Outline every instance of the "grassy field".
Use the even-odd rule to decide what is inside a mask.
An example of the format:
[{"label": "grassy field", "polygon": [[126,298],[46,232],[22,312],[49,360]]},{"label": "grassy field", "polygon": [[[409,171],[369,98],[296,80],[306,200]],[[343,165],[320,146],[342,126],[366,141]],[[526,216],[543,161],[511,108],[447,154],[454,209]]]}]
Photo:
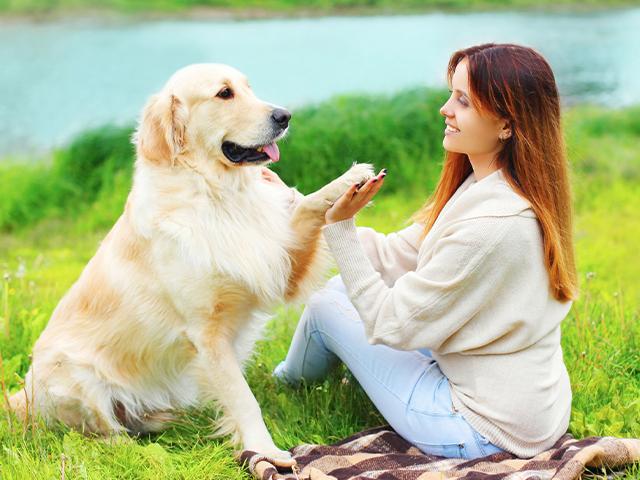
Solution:
[{"label": "grassy field", "polygon": [[250,17],[276,15],[344,14],[409,13],[438,10],[459,11],[474,11],[521,8],[548,9],[558,10],[569,7],[575,9],[609,8],[635,5],[634,0],[395,0],[204,0],[0,0],[0,12],[7,14],[32,15],[99,13],[118,12],[128,14],[169,14],[174,15],[195,12],[199,15],[208,10],[212,15],[216,13],[242,17]]},{"label": "grassy field", "polygon": [[[576,246],[582,293],[563,325],[563,348],[574,394],[570,431],[576,436],[605,435],[640,437],[640,266],[635,257],[640,230],[640,108],[613,111],[582,107],[568,111],[564,118],[571,162],[576,218]],[[0,273],[4,274],[0,288],[0,377],[6,390],[16,390],[27,368],[29,351],[59,299],[73,282],[120,211],[130,183],[131,147],[127,144],[130,129],[105,128],[85,134],[67,149],[56,153],[50,162],[31,166],[4,164],[0,169]],[[282,161],[276,165],[281,176],[307,193],[345,169],[353,161],[368,161],[389,168],[388,182],[373,204],[359,215],[358,222],[388,233],[401,227],[434,186],[439,170],[442,122],[436,108],[445,93],[421,91],[404,92],[393,98],[344,97],[294,113],[292,134],[282,145]],[[18,424],[0,410],[0,479],[57,478],[86,479],[160,478],[245,479],[249,476],[233,460],[231,448],[223,441],[209,439],[211,410],[185,412],[179,423],[163,434],[141,438],[91,439],[62,428],[48,429]],[[246,372],[277,444],[287,448],[303,442],[331,442],[367,427],[380,424],[382,419],[351,377],[341,369],[321,383],[297,389],[276,385],[269,373],[284,356],[302,307],[282,307],[275,315]],[[627,478],[640,478],[638,465],[627,469]]]}]

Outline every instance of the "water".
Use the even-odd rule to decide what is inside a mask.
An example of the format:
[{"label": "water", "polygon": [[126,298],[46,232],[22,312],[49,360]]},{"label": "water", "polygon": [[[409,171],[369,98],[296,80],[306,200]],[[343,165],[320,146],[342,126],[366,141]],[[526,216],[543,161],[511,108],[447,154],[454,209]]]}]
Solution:
[{"label": "water", "polygon": [[484,42],[513,42],[532,46],[545,55],[555,71],[564,104],[587,102],[616,107],[640,102],[640,8],[583,13],[546,13],[514,12],[373,17],[336,17],[309,19],[280,19],[253,21],[156,21],[113,23],[86,20],[49,23],[0,22],[0,157],[40,153],[69,141],[79,131],[109,122],[133,123],[149,95],[160,89],[168,77],[181,66],[198,62],[226,62],[247,74],[256,93],[263,99],[293,108],[346,92],[388,93],[411,86],[445,86],[445,68],[453,50]]}]

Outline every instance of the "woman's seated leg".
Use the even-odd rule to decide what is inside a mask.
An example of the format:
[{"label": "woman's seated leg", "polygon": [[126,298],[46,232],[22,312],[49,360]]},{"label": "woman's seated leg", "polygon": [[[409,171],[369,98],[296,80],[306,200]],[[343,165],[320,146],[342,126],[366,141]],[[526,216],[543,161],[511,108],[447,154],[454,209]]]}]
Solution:
[{"label": "woman's seated leg", "polygon": [[476,458],[501,451],[476,432],[457,412],[453,411],[448,381],[433,358],[423,352],[396,350],[383,345],[372,345],[368,343],[360,318],[338,277],[333,277],[325,288],[311,297],[301,317],[285,361],[276,368],[275,375],[291,383],[296,383],[302,379],[312,381],[323,377],[340,359],[345,363],[382,415],[398,433],[426,453],[449,457]]}]

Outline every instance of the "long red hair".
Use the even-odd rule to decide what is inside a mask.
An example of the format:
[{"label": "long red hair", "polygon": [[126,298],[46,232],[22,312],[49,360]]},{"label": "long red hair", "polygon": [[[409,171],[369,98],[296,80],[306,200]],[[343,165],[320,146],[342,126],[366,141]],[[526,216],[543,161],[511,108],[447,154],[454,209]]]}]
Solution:
[{"label": "long red hair", "polygon": [[[531,48],[510,44],[484,44],[457,51],[453,54],[448,65],[449,83],[457,66],[462,60],[467,59],[469,75],[469,87],[474,105],[481,112],[507,120],[510,124],[512,134],[498,154],[497,164],[513,189],[529,201],[536,215],[542,231],[545,263],[549,276],[553,296],[561,302],[576,299],[578,291],[573,242],[571,196],[568,167],[561,125],[559,96],[553,72],[545,59]],[[466,154],[446,152],[441,177],[431,197],[411,219],[425,224],[424,236],[428,233],[444,206],[463,182],[474,171]]]}]

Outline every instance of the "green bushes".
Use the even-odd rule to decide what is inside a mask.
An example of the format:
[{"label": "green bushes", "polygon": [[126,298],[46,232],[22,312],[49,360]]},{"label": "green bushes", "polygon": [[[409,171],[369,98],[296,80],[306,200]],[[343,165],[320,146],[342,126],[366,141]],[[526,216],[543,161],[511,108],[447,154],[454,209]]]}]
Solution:
[{"label": "green bushes", "polygon": [[[10,231],[33,223],[44,218],[73,214],[85,210],[97,198],[113,188],[115,178],[124,175],[130,177],[133,161],[133,147],[129,139],[133,130],[129,127],[106,126],[80,135],[68,148],[54,153],[51,165],[41,164],[30,164],[0,163],[0,190],[2,194],[2,202],[0,206],[0,230]],[[129,185],[124,190],[113,193],[120,196],[125,195]]]},{"label": "green bushes", "polygon": [[[391,96],[343,96],[295,111],[292,119],[290,135],[281,142],[282,160],[271,167],[289,184],[297,186],[304,194],[313,191],[344,171],[354,162],[372,162],[378,169],[386,167],[389,172],[384,189],[387,194],[416,192],[423,197],[434,187],[440,171],[443,157],[442,141],[444,122],[438,111],[447,96],[445,91],[416,89],[401,92]],[[134,152],[130,139],[134,128],[107,126],[81,135],[66,148],[54,154],[51,166],[40,164],[32,165],[0,164],[0,189],[2,196],[0,207],[0,230],[10,231],[46,218],[74,215],[84,212],[88,227],[112,223],[120,212],[130,186]],[[575,204],[588,205],[596,192],[618,180],[640,182],[640,164],[637,147],[640,134],[640,107],[612,111],[588,107],[579,107],[568,111],[565,117],[568,150],[576,185]]]},{"label": "green bushes", "polygon": [[[390,173],[384,188],[390,192],[434,182],[440,167],[443,122],[438,116],[438,108],[444,97],[443,91],[412,90],[388,97],[357,96],[338,97],[320,105],[308,107],[294,113],[290,135],[281,142],[282,158],[273,168],[287,182],[305,192],[313,191],[344,171],[355,161],[373,163],[379,168],[386,166]],[[96,223],[102,225],[115,221],[129,189],[134,155],[131,139],[133,127],[107,126],[81,134],[67,149],[55,152],[52,165],[0,165],[0,191],[4,192],[0,212],[0,230],[12,230],[48,217],[77,214],[88,210],[99,211],[101,216]],[[112,208],[104,210],[103,203],[108,202]]]},{"label": "green bushes", "polygon": [[54,183],[50,176],[50,169],[43,165],[26,165],[4,164],[0,169],[0,189],[1,193],[0,212],[0,226],[5,230],[12,230],[22,225],[30,224],[51,212],[47,205],[54,189]]},{"label": "green bushes", "polygon": [[297,185],[302,192],[310,192],[320,187],[345,170],[354,162],[372,163],[378,168],[387,167],[389,171],[385,184],[385,191],[393,192],[431,183],[437,178],[443,153],[441,145],[444,122],[437,112],[445,97],[443,91],[411,90],[389,97],[356,96],[338,97],[318,106],[310,107],[294,113],[291,124],[291,135],[281,143],[282,161],[272,167],[288,184]]},{"label": "green bushes", "polygon": [[134,149],[130,140],[133,130],[129,127],[121,127],[108,126],[84,133],[74,140],[68,149],[61,151],[56,157],[52,175],[60,181],[60,187],[68,192],[77,200],[83,202],[90,202],[94,200],[102,188],[109,183],[116,172],[123,170],[128,172],[132,171]]}]

